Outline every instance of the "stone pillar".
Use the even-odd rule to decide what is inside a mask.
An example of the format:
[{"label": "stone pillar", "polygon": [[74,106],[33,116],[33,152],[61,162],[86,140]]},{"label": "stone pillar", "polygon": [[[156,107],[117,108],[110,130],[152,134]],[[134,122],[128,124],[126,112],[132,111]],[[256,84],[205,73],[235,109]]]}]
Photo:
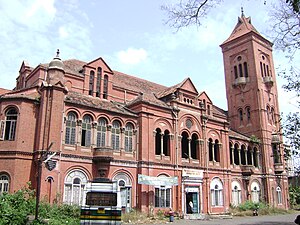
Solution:
[{"label": "stone pillar", "polygon": [[230,148],[231,152],[230,152],[232,159],[232,165],[235,165],[234,154],[234,148],[232,147]]},{"label": "stone pillar", "polygon": [[248,165],[248,149],[245,149],[244,153],[245,155],[245,164]]},{"label": "stone pillar", "polygon": [[97,147],[97,122],[95,121],[93,122],[92,122],[91,137],[91,146],[92,148]]},{"label": "stone pillar", "polygon": [[191,158],[191,138],[186,139],[188,140],[188,156],[190,160]]},{"label": "stone pillar", "polygon": [[238,165],[241,165],[241,149],[238,149],[239,163]]},{"label": "stone pillar", "polygon": [[109,124],[107,126],[107,146],[110,147],[111,147],[111,134],[112,126],[113,125]]},{"label": "stone pillar", "polygon": [[120,130],[120,150],[125,150],[125,127],[121,127]]},{"label": "stone pillar", "polygon": [[76,130],[78,131],[77,138],[76,143],[77,141],[77,145],[81,146],[82,131],[82,121],[80,118],[78,121],[77,119],[77,123],[76,126],[77,124],[77,129]]},{"label": "stone pillar", "polygon": [[164,134],[162,131],[160,134],[161,144],[160,155],[163,156],[164,155],[163,152],[163,140]]},{"label": "stone pillar", "polygon": [[254,153],[253,149],[250,150],[251,154],[251,160],[253,167],[254,165]]}]

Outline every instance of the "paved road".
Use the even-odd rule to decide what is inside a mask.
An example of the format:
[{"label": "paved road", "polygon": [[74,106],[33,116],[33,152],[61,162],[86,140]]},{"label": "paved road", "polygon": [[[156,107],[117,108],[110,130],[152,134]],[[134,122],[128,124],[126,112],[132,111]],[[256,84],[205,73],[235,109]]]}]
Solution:
[{"label": "paved road", "polygon": [[168,224],[177,225],[295,225],[294,221],[297,215],[298,214],[288,214],[286,215],[267,216],[247,217],[236,217],[232,219],[215,219],[207,221],[199,220],[176,220],[172,223],[168,223]]}]

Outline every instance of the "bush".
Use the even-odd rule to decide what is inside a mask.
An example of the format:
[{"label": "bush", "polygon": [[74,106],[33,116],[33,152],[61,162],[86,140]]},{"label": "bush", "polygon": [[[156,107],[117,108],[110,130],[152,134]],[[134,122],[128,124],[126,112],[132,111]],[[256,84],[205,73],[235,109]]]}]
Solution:
[{"label": "bush", "polygon": [[0,224],[3,225],[14,225],[19,224],[21,225],[26,224],[28,215],[33,213],[35,208],[34,191],[33,191],[28,188],[24,188],[24,189],[18,191],[12,194],[6,193],[5,193],[1,196],[0,197]]},{"label": "bush", "polygon": [[[27,223],[29,215],[35,215],[35,208],[36,204],[35,198],[34,191],[30,189],[30,183],[28,183],[28,187],[26,187],[12,194],[6,193],[0,196],[0,225],[24,225]],[[63,224],[78,225],[80,221],[80,207],[76,206],[54,204],[50,205],[49,203],[41,202],[39,208],[39,221],[34,221],[30,224],[34,225],[38,225],[45,224],[43,221],[47,220],[47,224],[52,225],[59,225]]]}]

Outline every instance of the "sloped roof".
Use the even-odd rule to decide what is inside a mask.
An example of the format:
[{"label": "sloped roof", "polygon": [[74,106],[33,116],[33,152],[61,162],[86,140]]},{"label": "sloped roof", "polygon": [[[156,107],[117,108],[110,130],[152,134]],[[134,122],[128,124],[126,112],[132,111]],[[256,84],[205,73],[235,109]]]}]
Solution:
[{"label": "sloped roof", "polygon": [[259,35],[261,34],[256,30],[256,29],[251,23],[251,17],[246,18],[243,13],[241,17],[238,17],[238,22],[232,32],[228,39],[227,39],[221,44],[223,45],[235,39],[248,33],[253,32]]},{"label": "sloped roof", "polygon": [[0,95],[6,94],[7,93],[11,91],[12,90],[4,89],[5,88],[0,88]]},{"label": "sloped roof", "polygon": [[226,111],[214,105],[213,105],[212,109],[213,113],[214,114],[226,117],[228,116],[228,111]]},{"label": "sloped roof", "polygon": [[250,141],[250,137],[236,131],[231,129],[229,129],[229,137],[231,138],[242,139],[240,140]]},{"label": "sloped roof", "polygon": [[80,93],[69,91],[65,99],[66,102],[72,103],[84,106],[92,107],[92,108],[104,110],[131,116],[136,116],[136,114],[122,105],[118,103],[111,101],[103,100],[96,97],[94,97],[87,95],[83,95]]}]

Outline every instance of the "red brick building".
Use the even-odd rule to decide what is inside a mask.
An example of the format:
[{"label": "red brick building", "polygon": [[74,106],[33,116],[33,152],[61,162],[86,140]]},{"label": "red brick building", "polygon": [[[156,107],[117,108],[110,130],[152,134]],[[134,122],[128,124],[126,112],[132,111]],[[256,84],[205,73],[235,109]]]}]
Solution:
[{"label": "red brick building", "polygon": [[[287,178],[284,169],[282,139],[279,129],[279,112],[277,87],[272,54],[272,44],[258,33],[251,23],[250,19],[242,15],[229,38],[221,44],[223,55],[228,105],[228,112],[218,108],[204,91],[198,91],[190,78],[185,78],[181,83],[168,87],[115,71],[101,58],[86,62],[74,59],[61,61],[58,54],[49,64],[41,64],[34,68],[23,62],[21,66],[16,86],[13,91],[1,90],[0,105],[1,132],[0,151],[0,194],[7,191],[12,192],[21,188],[29,181],[36,187],[37,161],[43,151],[48,150],[49,155],[53,155],[50,161],[43,163],[41,179],[41,197],[50,202],[59,201],[71,204],[81,204],[82,192],[87,181],[100,176],[104,176],[118,181],[122,195],[122,205],[127,209],[136,208],[146,211],[172,208],[190,217],[196,217],[206,213],[225,213],[231,205],[237,205],[247,200],[264,201],[275,207],[288,208]],[[152,185],[140,184],[137,179],[139,174],[158,180],[178,178],[178,185],[172,185],[167,182],[156,183]]]}]

